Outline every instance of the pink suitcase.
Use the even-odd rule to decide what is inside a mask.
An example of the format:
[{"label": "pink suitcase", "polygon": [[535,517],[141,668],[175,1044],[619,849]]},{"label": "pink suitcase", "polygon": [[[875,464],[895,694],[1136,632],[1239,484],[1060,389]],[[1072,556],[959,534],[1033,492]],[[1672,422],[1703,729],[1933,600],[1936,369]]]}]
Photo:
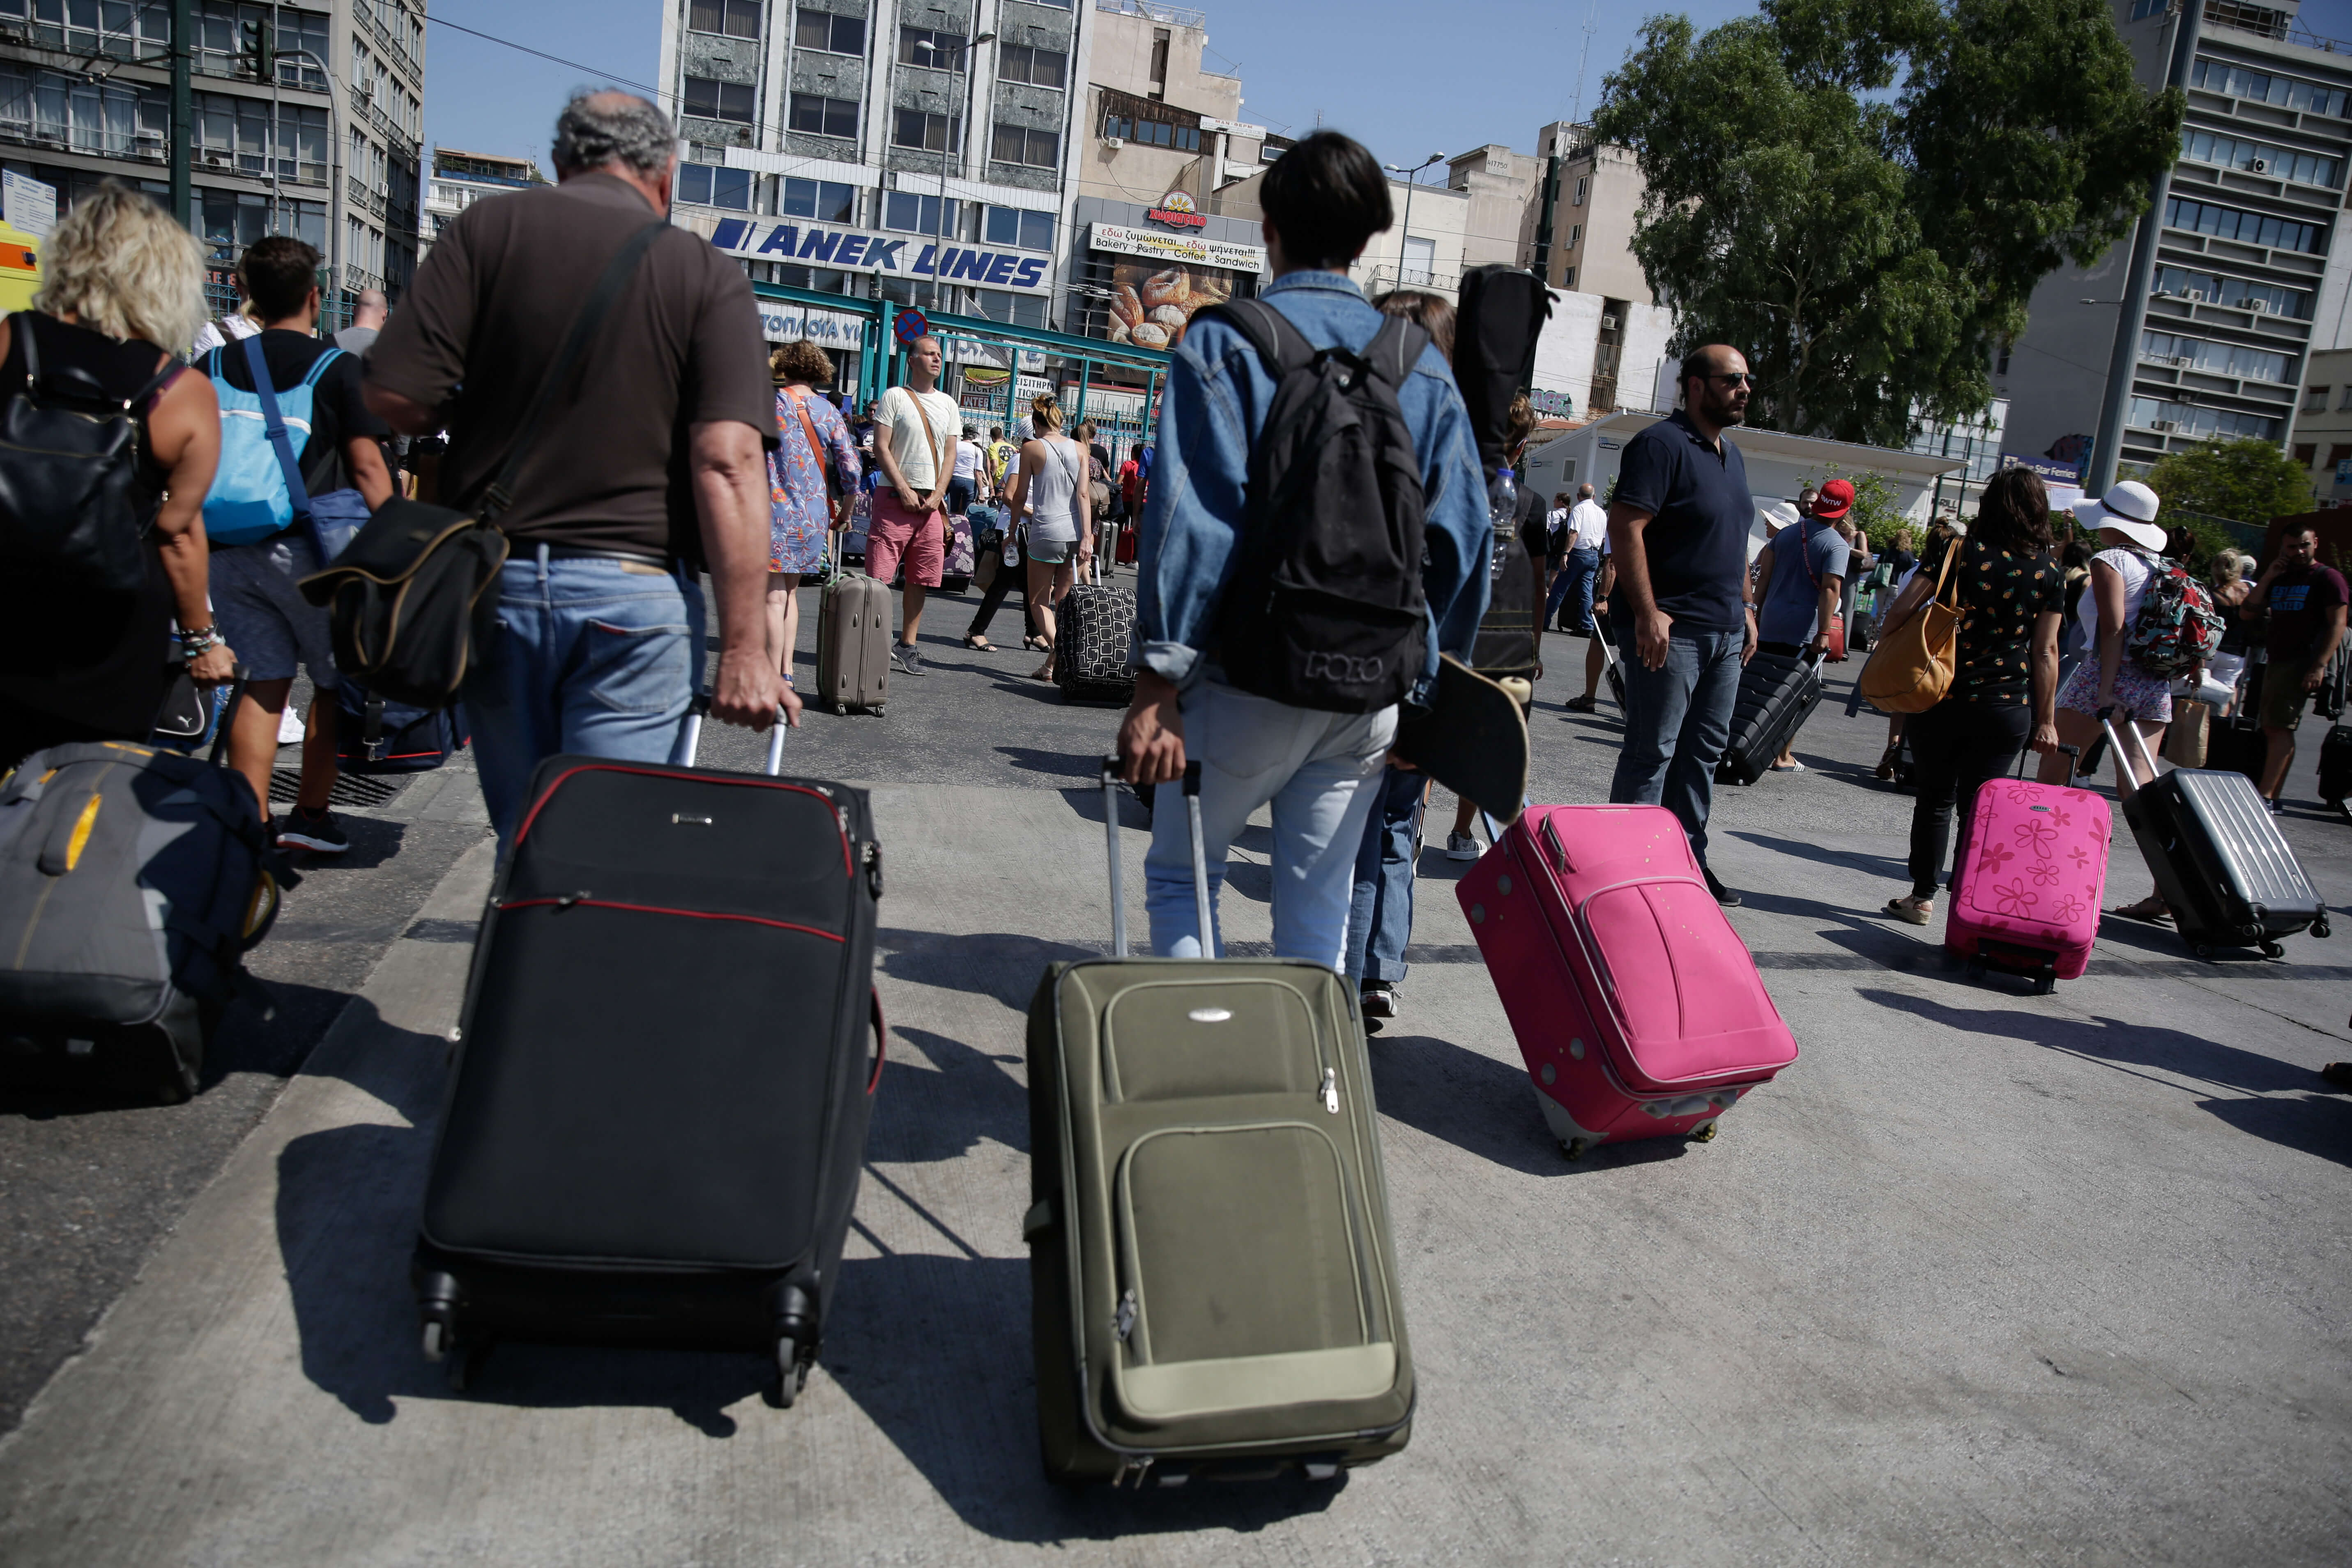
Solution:
[{"label": "pink suitcase", "polygon": [[2111,829],[2110,809],[2103,796],[2084,789],[2046,785],[2017,777],[1989,780],[1977,794],[1948,910],[1946,946],[1969,962],[1971,973],[1989,968],[2032,977],[2042,994],[2053,991],[2056,981],[2083,975],[2099,928]]},{"label": "pink suitcase", "polygon": [[1601,1142],[1655,1137],[1713,1138],[1718,1115],[1797,1058],[1797,1047],[1743,942],[1708,891],[1678,820],[1665,808],[1643,805],[1529,806],[1458,885],[1457,893],[1522,1049],[1547,1122],[1571,1160]]}]

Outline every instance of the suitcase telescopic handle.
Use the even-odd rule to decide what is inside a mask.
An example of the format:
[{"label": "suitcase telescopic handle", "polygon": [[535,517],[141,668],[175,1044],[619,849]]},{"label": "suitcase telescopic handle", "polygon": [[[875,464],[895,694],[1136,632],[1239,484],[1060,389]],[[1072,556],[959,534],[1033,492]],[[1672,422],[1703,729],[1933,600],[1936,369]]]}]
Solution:
[{"label": "suitcase telescopic handle", "polygon": [[[236,719],[237,709],[250,684],[249,669],[244,663],[235,663],[232,669],[232,680],[226,702],[219,710],[214,742],[209,755],[209,761],[214,767],[226,768],[229,762],[229,739]],[[269,814],[268,801],[259,803],[265,821]]]},{"label": "suitcase telescopic handle", "polygon": [[[2056,749],[2068,759],[2068,773],[2065,784],[2072,787],[2079,773],[2082,748],[2062,743]],[[2014,776],[2021,779],[2026,760],[2034,754],[2030,744],[2021,750]]]},{"label": "suitcase telescopic handle", "polygon": [[1123,904],[1122,866],[1118,826],[1118,792],[1122,768],[1119,757],[1114,753],[1104,756],[1100,771],[1105,816],[1114,957],[1123,959],[1129,955]]},{"label": "suitcase telescopic handle", "polygon": [[[2141,787],[2129,763],[2129,755],[2114,721],[2116,707],[2110,706],[2100,710],[2097,715],[2109,746],[2113,749],[2116,763],[2118,798],[2128,800]],[[2153,779],[2158,774],[2156,762],[2136,723],[2127,722],[2125,727]]]},{"label": "suitcase telescopic handle", "polygon": [[1200,797],[1202,783],[1202,763],[1196,759],[1187,761],[1182,784],[1188,820],[1201,958],[1213,959],[1216,956],[1213,922]]},{"label": "suitcase telescopic handle", "polygon": [[[698,691],[691,700],[682,729],[678,744],[682,766],[697,766],[699,740],[710,705],[709,693]],[[787,719],[785,710],[779,704],[770,735],[764,770],[768,777],[781,774]]]}]

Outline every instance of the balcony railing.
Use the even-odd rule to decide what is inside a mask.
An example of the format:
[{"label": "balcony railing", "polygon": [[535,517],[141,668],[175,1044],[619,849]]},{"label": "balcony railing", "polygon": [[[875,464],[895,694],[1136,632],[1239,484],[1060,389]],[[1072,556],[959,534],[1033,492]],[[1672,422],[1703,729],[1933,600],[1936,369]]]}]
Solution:
[{"label": "balcony railing", "polygon": [[2294,14],[2272,7],[2249,4],[2244,0],[2206,0],[2205,17],[2207,24],[2243,31],[2273,40],[2285,42],[2327,53],[2352,55],[2352,41],[2332,38],[2310,31]]},{"label": "balcony railing", "polygon": [[1099,11],[1143,17],[1171,25],[1205,30],[1205,13],[1200,10],[1161,4],[1159,0],[1095,0],[1095,8]]}]

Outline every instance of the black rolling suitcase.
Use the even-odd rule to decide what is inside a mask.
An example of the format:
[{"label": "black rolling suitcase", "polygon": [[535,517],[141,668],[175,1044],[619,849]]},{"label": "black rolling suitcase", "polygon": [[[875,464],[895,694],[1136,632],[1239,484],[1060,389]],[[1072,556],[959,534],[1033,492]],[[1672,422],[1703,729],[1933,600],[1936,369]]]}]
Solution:
[{"label": "black rolling suitcase", "polygon": [[[2183,938],[2200,959],[2223,947],[2258,947],[2269,957],[2284,954],[2278,938],[2308,930],[2316,937],[2330,934],[2326,905],[2308,880],[2254,785],[2241,773],[2217,769],[2174,769],[2126,794],[2121,811]],[[2116,731],[2110,710],[2101,715],[2108,743],[2125,757],[2126,737]],[[2125,732],[2152,773],[2156,762],[2133,726]]]},{"label": "black rolling suitcase", "polygon": [[1065,702],[1106,701],[1125,704],[1133,699],[1136,680],[1129,658],[1137,611],[1135,593],[1131,588],[1102,585],[1097,564],[1091,581],[1075,583],[1056,610],[1055,682]]},{"label": "black rolling suitcase", "polygon": [[777,1360],[776,1403],[791,1405],[814,1355],[838,1275],[881,1058],[882,1019],[870,976],[881,864],[865,795],[838,784],[774,776],[782,747],[771,744],[769,776],[563,755],[542,763],[480,928],[412,1268],[428,1357],[455,1356],[450,1380],[462,1387],[471,1362],[496,1338],[752,1351]]},{"label": "black rolling suitcase", "polygon": [[2352,807],[2347,807],[2347,798],[2352,798],[2352,725],[2333,725],[2322,742],[2318,769],[2319,794],[2322,801],[2337,811],[2352,816]]},{"label": "black rolling suitcase", "polygon": [[1743,669],[1728,742],[1717,767],[1718,780],[1751,785],[1767,772],[1822,699],[1822,655],[1776,655],[1759,651]]}]

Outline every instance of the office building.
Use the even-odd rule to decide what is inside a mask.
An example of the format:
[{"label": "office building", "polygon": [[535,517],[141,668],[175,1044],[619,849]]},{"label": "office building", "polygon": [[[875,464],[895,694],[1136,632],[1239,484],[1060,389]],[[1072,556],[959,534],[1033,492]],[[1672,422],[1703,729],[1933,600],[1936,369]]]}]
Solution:
[{"label": "office building", "polygon": [[1055,321],[1076,189],[1074,169],[1094,15],[1086,5],[1007,0],[664,0],[658,79],[685,147],[677,186],[677,217],[743,261],[755,279],[866,298],[879,297],[1033,326]]},{"label": "office building", "polygon": [[[2345,260],[2332,260],[2352,146],[2352,58],[2300,28],[2294,3],[2273,7],[2207,0],[2189,77],[2182,143],[2160,217],[2156,264],[2136,357],[2118,461],[2129,472],[2210,437],[2253,437],[2284,445],[2290,441],[2309,351],[2331,346],[2343,317]],[[2005,439],[2011,453],[2077,462],[2086,456],[2098,425],[2133,245],[2128,236],[2089,268],[2061,268],[2033,292],[2028,328],[1995,362],[1994,390],[2010,403]],[[2177,0],[2116,0],[2116,24],[2136,55],[2142,85],[2162,85],[2182,16]]]},{"label": "office building", "polygon": [[432,172],[425,203],[425,228],[420,236],[419,257],[425,255],[442,226],[481,197],[550,183],[535,159],[467,152],[435,146]]},{"label": "office building", "polygon": [[[193,118],[187,132],[198,231],[206,245],[216,301],[224,300],[227,273],[246,247],[268,233],[291,233],[316,246],[333,267],[343,293],[375,286],[397,295],[413,273],[416,251],[425,61],[424,6],[401,0],[354,0],[347,6],[316,9],[194,0]],[[110,176],[165,201],[169,199],[171,5],[165,0],[0,0],[0,168],[55,187],[58,212]],[[275,68],[266,79],[254,51],[264,23],[274,24]]]}]

